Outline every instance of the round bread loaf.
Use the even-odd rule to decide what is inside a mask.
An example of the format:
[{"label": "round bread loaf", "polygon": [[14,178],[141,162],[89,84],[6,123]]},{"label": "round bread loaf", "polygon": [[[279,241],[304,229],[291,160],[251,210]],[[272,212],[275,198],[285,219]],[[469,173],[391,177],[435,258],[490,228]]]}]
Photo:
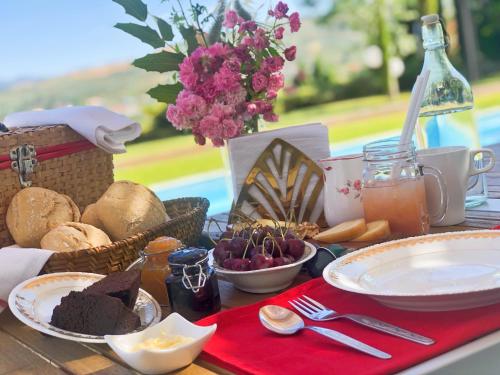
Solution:
[{"label": "round bread loaf", "polygon": [[95,247],[111,244],[111,241],[106,233],[94,226],[82,223],[68,222],[59,225],[47,233],[41,240],[41,245],[42,249],[52,250],[59,252],[66,252]]},{"label": "round bread loaf", "polygon": [[97,204],[93,203],[87,206],[84,211],[81,217],[81,222],[87,224],[91,225],[102,230],[105,230],[103,223],[100,220],[98,216],[97,211],[96,205]]},{"label": "round bread loaf", "polygon": [[103,224],[105,230],[113,240],[121,240],[159,225],[169,220],[165,207],[158,197],[149,189],[139,184],[128,181],[118,181],[113,183],[96,203],[97,214],[99,219]]},{"label": "round bread loaf", "polygon": [[22,247],[39,247],[41,238],[53,228],[62,223],[70,221],[80,221],[80,213],[77,207],[70,197],[47,189],[36,187],[29,187],[21,190],[14,196],[8,208],[6,216],[6,223],[10,233],[18,245]]}]

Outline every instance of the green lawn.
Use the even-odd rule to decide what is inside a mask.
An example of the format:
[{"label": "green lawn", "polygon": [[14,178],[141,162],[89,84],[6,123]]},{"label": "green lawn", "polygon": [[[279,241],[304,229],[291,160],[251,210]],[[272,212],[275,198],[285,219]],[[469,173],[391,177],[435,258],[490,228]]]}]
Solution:
[{"label": "green lawn", "polygon": [[[222,151],[209,145],[202,147],[195,145],[191,136],[179,136],[170,138],[134,144],[128,147],[126,154],[115,156],[116,167],[115,174],[116,179],[127,179],[146,184],[150,184],[223,168]],[[297,124],[315,122],[322,122],[329,125],[329,138],[332,143],[347,141],[362,137],[399,129],[404,121],[406,105],[409,97],[408,93],[404,93],[396,100],[391,102],[386,96],[377,96],[334,102],[289,112],[281,115],[278,124],[269,125],[265,128],[272,129]],[[476,109],[486,109],[492,107],[500,106],[500,88],[500,80],[497,76],[496,80],[489,79],[477,86],[479,94],[475,98]],[[492,83],[497,85],[491,87]]]}]

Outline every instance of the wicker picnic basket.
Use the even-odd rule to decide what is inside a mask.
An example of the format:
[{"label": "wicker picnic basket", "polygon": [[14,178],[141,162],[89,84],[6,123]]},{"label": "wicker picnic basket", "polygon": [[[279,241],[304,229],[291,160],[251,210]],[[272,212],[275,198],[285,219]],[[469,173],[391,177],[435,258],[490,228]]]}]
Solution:
[{"label": "wicker picnic basket", "polygon": [[[0,134],[0,247],[9,245],[14,242],[8,231],[5,220],[7,209],[12,198],[22,187],[31,186],[44,187],[70,196],[82,211],[88,204],[96,202],[113,181],[113,161],[111,155],[97,148],[64,124],[49,126],[19,129]],[[111,245],[65,253],[54,253],[41,271],[46,273],[70,271],[89,272],[105,274],[126,269],[138,256],[147,243],[158,236],[165,235],[175,237],[187,245],[195,245],[201,234],[209,205],[208,200],[203,198],[182,198],[163,202],[171,220],[155,228],[135,235],[124,240],[113,242]]]},{"label": "wicker picnic basket", "polygon": [[81,211],[89,204],[95,202],[106,190],[113,181],[113,162],[112,155],[96,147],[66,125],[49,126],[28,128],[21,128],[0,134],[0,247],[9,245],[14,242],[8,231],[6,224],[6,213],[13,196],[22,188],[30,185],[50,189],[69,196],[73,199]]}]

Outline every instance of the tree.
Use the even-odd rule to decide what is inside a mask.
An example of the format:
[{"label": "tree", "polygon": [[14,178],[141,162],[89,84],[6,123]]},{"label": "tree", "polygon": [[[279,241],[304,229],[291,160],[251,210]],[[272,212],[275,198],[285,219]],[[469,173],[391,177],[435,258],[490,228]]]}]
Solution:
[{"label": "tree", "polygon": [[[333,21],[346,23],[350,27],[354,29],[364,31],[368,43],[378,45],[382,52],[382,65],[380,71],[383,77],[386,93],[392,97],[396,96],[399,92],[398,78],[391,74],[390,62],[393,57],[404,57],[414,52],[416,48],[415,38],[409,32],[408,23],[416,18],[418,14],[416,0],[332,0],[332,4],[329,10],[319,18],[320,23]],[[315,6],[320,0],[304,0],[306,5]]]}]

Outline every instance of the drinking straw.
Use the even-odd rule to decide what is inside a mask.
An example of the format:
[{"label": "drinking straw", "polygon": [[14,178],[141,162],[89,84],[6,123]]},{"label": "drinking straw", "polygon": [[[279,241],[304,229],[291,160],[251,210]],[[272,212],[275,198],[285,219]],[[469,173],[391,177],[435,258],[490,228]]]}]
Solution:
[{"label": "drinking straw", "polygon": [[[408,145],[411,141],[414,131],[416,123],[425,91],[430,76],[430,72],[427,68],[421,75],[418,75],[415,83],[412,89],[409,106],[403,126],[403,129],[400,137],[399,146],[399,151],[406,151],[402,148],[407,146],[402,145]],[[399,161],[391,170],[391,179],[395,179],[401,172],[401,164]]]},{"label": "drinking straw", "polygon": [[400,139],[400,146],[410,143],[412,138],[417,120],[420,110],[421,105],[429,78],[430,74],[430,70],[426,69],[421,75],[417,76],[416,81],[412,90],[409,107],[408,109]]}]

